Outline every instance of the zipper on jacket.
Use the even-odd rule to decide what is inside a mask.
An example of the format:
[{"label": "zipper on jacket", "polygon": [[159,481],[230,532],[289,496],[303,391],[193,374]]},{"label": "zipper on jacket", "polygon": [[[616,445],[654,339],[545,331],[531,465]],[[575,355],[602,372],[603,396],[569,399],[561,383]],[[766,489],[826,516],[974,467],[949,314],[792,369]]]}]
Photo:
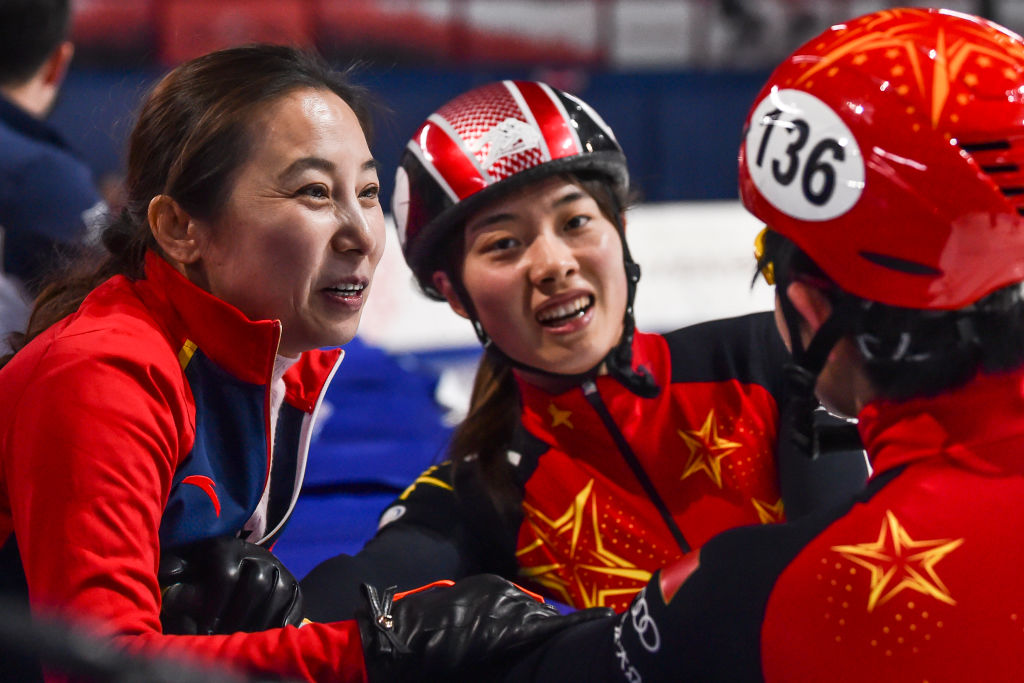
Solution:
[{"label": "zipper on jacket", "polygon": [[627,441],[622,434],[603,401],[593,381],[586,381],[581,386],[585,397],[603,422],[608,432],[615,442],[622,456],[631,469],[649,498],[656,507],[673,537],[685,555],[693,550],[686,540],[660,495]]}]

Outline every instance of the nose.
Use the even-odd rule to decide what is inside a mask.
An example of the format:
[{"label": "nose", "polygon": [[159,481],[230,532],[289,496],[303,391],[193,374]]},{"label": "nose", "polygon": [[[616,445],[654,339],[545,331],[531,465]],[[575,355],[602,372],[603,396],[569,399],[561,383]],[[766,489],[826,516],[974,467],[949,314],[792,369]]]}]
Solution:
[{"label": "nose", "polygon": [[[335,203],[334,211],[337,223],[337,228],[332,236],[331,245],[334,250],[339,253],[351,252],[364,255],[371,254],[381,249],[380,238],[373,229],[373,224],[365,209],[356,202],[343,203]],[[382,211],[378,205],[371,210]]]},{"label": "nose", "polygon": [[530,260],[530,276],[532,281],[537,284],[557,282],[575,273],[580,268],[574,252],[565,241],[554,235],[544,234],[537,237],[530,246],[529,250]]}]

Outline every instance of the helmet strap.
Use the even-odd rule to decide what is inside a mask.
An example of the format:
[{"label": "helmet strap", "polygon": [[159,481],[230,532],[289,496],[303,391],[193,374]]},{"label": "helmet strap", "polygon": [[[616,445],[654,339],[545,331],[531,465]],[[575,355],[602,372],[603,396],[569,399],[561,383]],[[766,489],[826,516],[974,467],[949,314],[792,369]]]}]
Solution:
[{"label": "helmet strap", "polygon": [[641,272],[640,266],[632,259],[618,212],[616,215],[616,225],[621,240],[626,277],[627,297],[625,312],[623,319],[623,331],[619,341],[609,352],[604,361],[607,365],[608,373],[633,393],[644,398],[652,398],[658,395],[661,389],[645,367],[632,368],[632,345],[635,333],[634,301]]},{"label": "helmet strap", "polygon": [[813,414],[819,403],[815,394],[816,381],[827,361],[829,354],[841,337],[854,330],[863,314],[861,302],[853,297],[840,293],[832,296],[832,313],[819,328],[805,349],[800,332],[802,318],[789,298],[786,285],[781,283],[776,289],[785,322],[789,332],[791,356],[791,361],[784,366],[785,398],[780,417],[779,450],[793,447],[812,459],[818,455],[818,446],[813,424]]}]

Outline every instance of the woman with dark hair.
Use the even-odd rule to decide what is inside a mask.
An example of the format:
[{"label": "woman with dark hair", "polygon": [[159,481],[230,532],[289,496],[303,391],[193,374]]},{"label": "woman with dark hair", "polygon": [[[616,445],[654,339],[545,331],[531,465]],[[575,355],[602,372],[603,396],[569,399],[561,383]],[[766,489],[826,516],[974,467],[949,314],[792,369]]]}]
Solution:
[{"label": "woman with dark hair", "polygon": [[[158,565],[177,547],[207,543],[211,554],[245,542],[269,547],[284,527],[300,488],[312,429],[324,390],[343,353],[336,347],[352,340],[385,239],[376,165],[368,146],[369,115],[366,95],[309,54],[286,47],[254,45],[216,52],[181,65],[160,81],[146,99],[130,138],[126,209],[102,235],[107,254],[100,263],[83,263],[41,293],[26,333],[0,369],[0,525],[3,583],[26,591],[33,610],[87,623],[122,647],[152,653],[183,655],[306,680],[391,680],[402,676],[445,677],[455,670],[471,672],[566,623],[555,611],[494,576],[427,590],[397,601],[368,587],[369,606],[361,620],[224,635],[169,635],[161,631]],[[294,594],[285,594],[276,618],[290,624],[299,611]],[[176,562],[160,572],[173,581],[188,572],[187,563]],[[245,602],[234,609],[261,609]],[[227,602],[227,593],[208,598]]]},{"label": "woman with dark hair", "polygon": [[[626,159],[610,128],[583,100],[541,83],[508,81],[479,87],[443,105],[412,135],[397,175],[394,211],[405,256],[422,288],[472,323],[484,347],[468,415],[453,437],[448,461],[427,472],[382,514],[380,531],[358,555],[332,557],[303,580],[311,614],[323,619],[348,614],[359,599],[354,586],[366,578],[407,587],[437,576],[459,576],[484,571],[517,578],[560,602],[579,608],[597,605],[623,610],[659,567],[696,552],[712,535],[735,526],[775,522],[809,507],[777,458],[778,424],[785,391],[783,367],[789,357],[769,312],[707,323],[661,335],[635,331],[632,303],[640,273],[627,246],[625,216],[629,186]],[[821,501],[840,499],[856,490],[866,474],[863,458],[857,450],[817,471]]]}]

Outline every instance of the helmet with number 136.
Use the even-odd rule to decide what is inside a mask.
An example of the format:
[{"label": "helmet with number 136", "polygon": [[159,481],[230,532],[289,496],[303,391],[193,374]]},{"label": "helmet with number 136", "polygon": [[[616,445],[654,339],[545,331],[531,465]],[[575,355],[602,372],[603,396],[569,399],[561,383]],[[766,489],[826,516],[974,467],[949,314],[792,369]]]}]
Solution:
[{"label": "helmet with number 136", "polygon": [[946,10],[893,8],[834,26],[796,51],[773,72],[750,112],[740,153],[741,200],[753,214],[804,250],[843,290],[862,298],[894,306],[922,309],[958,309],[1024,277],[1024,45],[1018,36],[987,21]]}]

